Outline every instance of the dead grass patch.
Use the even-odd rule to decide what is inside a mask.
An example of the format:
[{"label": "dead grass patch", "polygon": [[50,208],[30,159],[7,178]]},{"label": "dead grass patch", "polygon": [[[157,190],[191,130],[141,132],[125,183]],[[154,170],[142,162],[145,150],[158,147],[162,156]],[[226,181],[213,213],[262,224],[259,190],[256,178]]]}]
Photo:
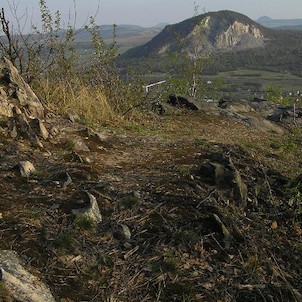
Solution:
[{"label": "dead grass patch", "polygon": [[77,122],[88,124],[104,123],[114,119],[121,119],[118,113],[112,109],[112,105],[107,98],[102,86],[89,86],[81,81],[79,80],[69,81],[63,82],[47,80],[42,80],[39,84],[39,96],[47,108],[51,111],[61,114],[65,114],[69,109],[76,113],[80,118]]}]

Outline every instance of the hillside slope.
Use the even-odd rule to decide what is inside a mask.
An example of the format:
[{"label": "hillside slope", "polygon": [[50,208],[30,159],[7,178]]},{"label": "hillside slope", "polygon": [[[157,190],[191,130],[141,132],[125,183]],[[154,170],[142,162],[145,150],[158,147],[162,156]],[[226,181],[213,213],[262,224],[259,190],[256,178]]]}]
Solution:
[{"label": "hillside slope", "polygon": [[[23,82],[16,83],[17,75],[11,76],[10,69],[6,66],[0,73],[1,92],[0,123],[0,301],[116,301],[120,302],[137,301],[192,301],[268,301],[281,302],[302,301],[301,262],[302,236],[301,222],[302,166],[301,127],[290,127],[278,122],[282,134],[253,127],[232,118],[236,116],[244,120],[248,114],[255,120],[259,112],[251,111],[249,104],[231,103],[232,111],[220,110],[228,115],[217,115],[217,108],[208,109],[211,104],[201,102],[199,111],[186,111],[182,108],[174,114],[162,116],[147,113],[140,122],[124,124],[107,129],[93,129],[42,109],[35,96]],[[29,300],[32,291],[26,291],[26,280],[15,275],[17,254],[24,267],[48,286],[54,298]],[[260,100],[256,105],[268,111],[272,105]],[[21,296],[16,297],[16,280],[22,291]],[[5,255],[15,254],[9,267]],[[22,169],[25,162],[32,164],[29,169]]]}]

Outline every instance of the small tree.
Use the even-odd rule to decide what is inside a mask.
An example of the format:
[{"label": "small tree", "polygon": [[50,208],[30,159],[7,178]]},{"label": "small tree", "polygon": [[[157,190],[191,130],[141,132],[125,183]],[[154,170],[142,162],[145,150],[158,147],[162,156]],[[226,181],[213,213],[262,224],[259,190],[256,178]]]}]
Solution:
[{"label": "small tree", "polygon": [[91,16],[89,24],[85,28],[91,35],[91,42],[93,51],[90,55],[90,63],[87,67],[86,77],[89,83],[93,85],[97,85],[101,86],[107,97],[111,102],[113,109],[117,111],[122,112],[128,108],[132,100],[128,93],[137,85],[126,85],[122,80],[119,74],[116,64],[116,59],[118,55],[118,49],[116,43],[116,31],[117,25],[113,23],[112,36],[112,40],[110,44],[106,46],[100,34],[100,28],[95,23],[95,19]]},{"label": "small tree", "polygon": [[282,97],[282,88],[280,84],[278,85],[273,84],[275,83],[269,83],[266,87],[266,98],[270,101],[275,103],[279,103],[281,101]]},{"label": "small tree", "polygon": [[[189,46],[185,45],[185,39],[181,36],[175,32],[175,39],[177,40],[178,48],[176,51],[172,52],[170,56],[167,58],[171,66],[168,84],[173,89],[175,93],[179,93],[186,94],[194,98],[199,97],[202,92],[202,81],[201,72],[203,68],[205,60],[205,56],[201,56],[201,51],[205,32],[202,24],[196,24],[194,29],[191,35],[191,42]],[[194,4],[194,17],[197,17],[199,8],[195,1]],[[184,53],[184,48],[186,50]]]},{"label": "small tree", "polygon": [[[71,109],[77,112],[82,122],[96,123],[102,120],[107,120],[124,111],[129,97],[129,89],[120,79],[115,63],[117,52],[115,37],[116,25],[113,25],[113,37],[112,42],[108,47],[100,35],[100,29],[95,23],[95,17],[91,17],[89,24],[75,31],[75,26],[69,21],[66,29],[62,29],[62,21],[60,11],[52,14],[48,8],[45,0],[39,0],[41,23],[40,27],[31,24],[31,33],[23,33],[24,25],[19,24],[21,19],[17,17],[17,5],[13,3],[11,10],[15,19],[12,23],[7,19],[4,9],[1,10],[0,19],[0,35],[2,30],[4,36],[0,38],[0,55],[7,56],[21,72],[24,78],[31,84],[38,96],[50,109],[61,113]],[[75,37],[78,31],[88,31],[91,35],[92,50],[89,54],[89,60],[85,63],[78,55],[76,50]]]},{"label": "small tree", "polygon": [[266,87],[266,97],[269,101],[286,106],[291,105],[291,102],[290,97],[287,96],[283,97],[282,92],[282,88],[281,84],[279,84],[269,83]]},{"label": "small tree", "polygon": [[[21,73],[28,82],[32,81],[43,73],[48,72],[53,72],[57,69],[56,75],[62,75],[66,71],[71,68],[74,61],[74,57],[75,53],[73,48],[74,34],[74,28],[69,23],[66,30],[62,32],[61,23],[61,16],[59,10],[53,16],[48,8],[45,0],[40,0],[39,4],[41,20],[41,29],[32,24],[30,33],[24,33],[23,30],[27,24],[21,24],[21,18],[18,17],[17,6],[13,0],[10,8],[14,19],[11,23],[7,18],[3,7],[0,13],[0,29],[5,36],[0,37],[0,51],[1,55],[5,56],[19,69]],[[27,20],[27,15],[25,19]]]}]

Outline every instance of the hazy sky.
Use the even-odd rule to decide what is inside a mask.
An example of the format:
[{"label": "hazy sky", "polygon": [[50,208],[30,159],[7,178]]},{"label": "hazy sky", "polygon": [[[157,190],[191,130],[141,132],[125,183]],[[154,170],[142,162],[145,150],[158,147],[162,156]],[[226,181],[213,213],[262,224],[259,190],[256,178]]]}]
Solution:
[{"label": "hazy sky", "polygon": [[[95,14],[99,5],[99,12],[96,17],[97,24],[135,24],[145,26],[151,26],[163,22],[172,23],[176,23],[193,16],[194,12],[194,0],[75,0],[77,15],[77,23],[80,24],[84,23],[88,16]],[[253,19],[256,19],[264,15],[277,19],[284,18],[302,18],[302,0],[195,0],[199,8],[199,13],[227,9],[242,13]],[[0,7],[4,7],[8,12],[8,3],[19,3],[19,16],[24,10],[26,6],[35,20],[38,15],[38,0],[0,0]],[[60,10],[65,20],[68,19],[68,12],[73,11],[73,0],[47,0],[48,7],[53,11]]]}]

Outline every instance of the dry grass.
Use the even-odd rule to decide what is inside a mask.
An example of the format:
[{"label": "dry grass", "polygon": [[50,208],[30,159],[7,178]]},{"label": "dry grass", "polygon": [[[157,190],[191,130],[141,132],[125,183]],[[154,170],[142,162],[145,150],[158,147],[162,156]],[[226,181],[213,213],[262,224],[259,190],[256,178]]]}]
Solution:
[{"label": "dry grass", "polygon": [[61,114],[63,114],[70,110],[76,113],[80,118],[79,122],[90,124],[93,124],[107,122],[114,119],[119,119],[119,114],[115,111],[113,109],[105,94],[104,90],[102,86],[89,86],[81,81],[80,79],[74,79],[76,80],[62,82],[53,80],[41,80],[35,90],[39,92],[39,97],[47,108],[51,111]]}]

